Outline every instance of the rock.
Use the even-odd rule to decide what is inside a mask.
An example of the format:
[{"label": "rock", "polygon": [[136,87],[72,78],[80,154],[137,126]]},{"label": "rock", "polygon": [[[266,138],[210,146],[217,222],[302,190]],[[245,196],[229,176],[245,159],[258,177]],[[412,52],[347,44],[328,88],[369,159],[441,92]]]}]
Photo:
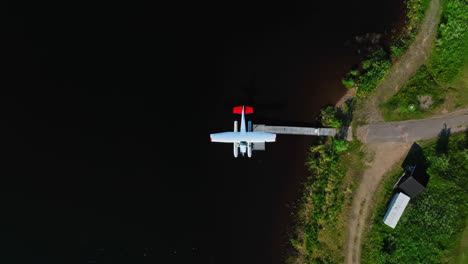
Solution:
[{"label": "rock", "polygon": [[430,108],[433,104],[432,97],[429,95],[426,95],[422,96],[417,96],[417,99],[419,103],[421,109],[425,110]]}]

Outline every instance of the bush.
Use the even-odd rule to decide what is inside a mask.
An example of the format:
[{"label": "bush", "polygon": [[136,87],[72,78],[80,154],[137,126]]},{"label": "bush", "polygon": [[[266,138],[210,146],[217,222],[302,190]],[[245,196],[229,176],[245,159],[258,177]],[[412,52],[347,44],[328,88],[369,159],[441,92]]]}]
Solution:
[{"label": "bush", "polygon": [[331,106],[327,106],[321,110],[321,122],[323,126],[328,127],[339,128],[344,125],[343,124],[343,120],[339,115],[335,107]]},{"label": "bush", "polygon": [[343,151],[348,149],[349,145],[348,141],[336,139],[334,140],[333,141],[333,150],[337,153],[339,153]]},{"label": "bush", "polygon": [[394,57],[400,57],[404,53],[406,49],[406,45],[402,44],[403,45],[397,45],[399,44],[391,46],[391,55]]},{"label": "bush", "polygon": [[386,53],[383,49],[380,49],[370,55],[369,59],[363,62],[362,65],[363,70],[365,70],[363,74],[359,76],[358,83],[359,87],[358,92],[357,90],[358,95],[366,95],[370,94],[375,90],[377,85],[383,78],[389,70],[391,66],[391,62]]},{"label": "bush", "polygon": [[355,83],[353,79],[353,78],[346,77],[342,79],[342,83],[345,87],[349,89],[354,87]]}]

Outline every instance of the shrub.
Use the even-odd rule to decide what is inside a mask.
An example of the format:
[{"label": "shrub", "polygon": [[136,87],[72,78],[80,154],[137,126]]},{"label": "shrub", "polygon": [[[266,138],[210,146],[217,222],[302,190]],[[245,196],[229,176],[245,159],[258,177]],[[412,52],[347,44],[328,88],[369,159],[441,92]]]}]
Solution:
[{"label": "shrub", "polygon": [[389,70],[391,66],[391,62],[386,53],[383,49],[380,49],[370,55],[369,59],[362,63],[362,67],[365,71],[359,78],[358,85],[359,83],[359,88],[357,92],[360,95],[367,95],[372,93],[375,89],[378,84],[383,78]]},{"label": "shrub", "polygon": [[349,89],[354,87],[355,83],[353,79],[354,78],[348,78],[350,77],[346,78],[346,77],[342,79],[342,83],[345,87]]},{"label": "shrub", "polygon": [[341,152],[348,149],[349,145],[348,141],[336,139],[334,140],[333,141],[333,150],[337,153]]},{"label": "shrub", "polygon": [[339,128],[343,125],[343,121],[339,116],[337,110],[332,106],[327,106],[321,110],[321,122],[323,126],[330,127]]},{"label": "shrub", "polygon": [[406,48],[406,46],[404,45],[397,45],[399,44],[391,46],[391,55],[394,57],[400,57],[405,52]]}]

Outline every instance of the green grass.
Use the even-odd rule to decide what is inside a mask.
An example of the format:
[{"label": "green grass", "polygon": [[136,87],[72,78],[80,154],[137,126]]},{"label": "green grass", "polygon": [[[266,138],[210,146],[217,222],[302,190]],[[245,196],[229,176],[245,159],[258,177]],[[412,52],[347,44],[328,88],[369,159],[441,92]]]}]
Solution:
[{"label": "green grass", "polygon": [[[386,121],[396,121],[412,119],[422,119],[433,113],[438,107],[442,105],[444,96],[447,91],[447,89],[437,84],[433,79],[430,73],[425,65],[423,65],[404,87],[403,87],[386,102],[379,106]],[[431,96],[432,104],[428,109],[423,109],[420,104],[417,98],[423,96]],[[411,110],[410,106],[414,106]]]},{"label": "green grass", "polygon": [[450,85],[454,83],[461,74],[464,67],[468,61],[468,4],[463,0],[443,0],[443,10],[441,19],[438,30],[438,37],[435,44],[435,48],[433,53],[429,59],[428,67],[435,80],[440,84]]},{"label": "green grass", "polygon": [[444,261],[448,263],[463,264],[464,264],[468,263],[468,218],[465,224],[465,229],[459,238],[455,239],[458,241],[459,239],[460,243],[459,242],[458,245],[451,250],[449,250]]},{"label": "green grass", "polygon": [[459,264],[464,264],[468,263],[468,221],[467,221],[464,233],[462,235],[462,239],[461,239],[459,247],[457,248],[456,259],[456,263]]},{"label": "green grass", "polygon": [[468,64],[467,64],[462,74],[458,80],[458,81],[454,83],[454,85],[450,86],[453,88],[453,92],[451,94],[451,98],[448,99],[453,99],[454,102],[453,105],[449,105],[450,110],[466,106],[468,106]]},{"label": "green grass", "polygon": [[[406,85],[395,94],[386,102],[380,105],[385,121],[395,121],[424,118],[439,111],[441,109],[452,110],[468,105],[468,23],[468,5],[461,0],[455,0],[451,1],[445,0],[443,3],[443,9],[442,16],[438,31],[438,36],[434,50],[427,62],[418,71],[409,81]],[[433,105],[428,109],[423,109],[417,99],[417,96],[422,96],[427,95],[432,97]],[[415,105],[414,111],[410,111],[409,106],[411,104]]]},{"label": "green grass", "polygon": [[452,135],[447,141],[441,139],[424,142],[422,151],[429,166],[427,171],[430,176],[429,183],[424,191],[411,200],[395,229],[386,226],[382,220],[393,192],[393,185],[401,174],[401,169],[393,172],[385,179],[376,196],[377,205],[371,230],[363,238],[362,263],[445,263],[452,262],[454,249],[458,247],[468,218],[468,166],[468,134]]}]

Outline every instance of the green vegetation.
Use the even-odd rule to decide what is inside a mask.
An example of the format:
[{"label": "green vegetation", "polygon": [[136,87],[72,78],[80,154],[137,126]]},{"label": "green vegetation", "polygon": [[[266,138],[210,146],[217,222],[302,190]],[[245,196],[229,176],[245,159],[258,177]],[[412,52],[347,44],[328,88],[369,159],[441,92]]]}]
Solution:
[{"label": "green vegetation", "polygon": [[381,48],[368,56],[366,60],[361,63],[361,70],[354,69],[349,72],[342,80],[343,85],[348,88],[353,88],[357,82],[359,88],[357,91],[357,95],[361,96],[365,96],[371,94],[375,90],[377,85],[384,77],[391,67],[391,61],[387,53]]},{"label": "green vegetation", "polygon": [[389,70],[391,66],[390,56],[396,58],[402,55],[406,50],[410,43],[412,43],[416,36],[420,24],[429,5],[429,0],[406,0],[405,2],[407,11],[406,16],[405,26],[390,48],[390,55],[381,48],[367,57],[367,60],[363,61],[361,65],[362,71],[361,73],[356,69],[351,70],[342,80],[343,85],[348,88],[353,88],[357,82],[359,87],[357,95],[364,96],[372,94],[377,85],[383,78]]},{"label": "green vegetation", "polygon": [[404,54],[405,51],[410,42],[412,42],[414,39],[415,35],[412,34],[410,38],[406,41],[400,40],[402,41],[395,42],[395,44],[390,47],[392,57],[399,57]]},{"label": "green vegetation", "polygon": [[456,263],[459,264],[464,264],[468,263],[468,218],[465,229],[465,230],[462,235],[462,238],[460,242],[459,247],[455,248],[455,249],[452,256],[455,258],[456,258]]},{"label": "green vegetation", "polygon": [[359,72],[358,69],[354,68],[342,79],[342,81],[343,85],[347,88],[349,89],[354,87],[356,83],[356,78]]},{"label": "green vegetation", "polygon": [[[290,240],[292,248],[286,263],[339,263],[344,261],[343,249],[347,215],[347,211],[350,207],[352,199],[351,194],[359,178],[359,174],[362,170],[364,153],[361,149],[363,144],[358,141],[349,142],[335,138],[322,138],[316,145],[311,147],[306,163],[310,173],[304,185],[303,197],[298,203],[296,210],[296,222],[292,232]],[[324,126],[331,126],[346,125],[351,110],[348,106],[343,112],[330,106],[322,109],[321,119]]]},{"label": "green vegetation", "polygon": [[443,11],[438,31],[438,37],[435,44],[435,48],[433,53],[429,60],[428,67],[434,78],[437,83],[442,84],[449,85],[456,81],[457,77],[459,77],[464,67],[468,61],[468,4],[463,0],[445,0],[443,3]]},{"label": "green vegetation", "polygon": [[299,203],[295,226],[290,241],[293,249],[286,263],[339,263],[344,261],[343,249],[347,215],[346,211],[351,205],[351,193],[356,184],[355,178],[347,175],[347,171],[351,168],[358,171],[363,168],[362,160],[365,154],[361,151],[362,143],[355,141],[351,143],[333,138],[327,138],[311,148],[305,165],[309,167],[310,174],[304,187],[304,195]]},{"label": "green vegetation", "polygon": [[[468,70],[465,68],[468,63],[468,6],[465,1],[460,0],[446,1],[443,2],[443,9],[442,18],[439,27],[435,48],[427,63],[420,68],[415,76],[410,79],[408,83],[387,101],[380,106],[386,121],[394,121],[424,118],[438,110],[445,103],[445,108],[452,109],[468,105],[467,85],[468,79]],[[429,108],[426,100],[421,100],[423,96],[430,97]],[[409,111],[409,104],[415,105],[414,111]]]},{"label": "green vegetation", "polygon": [[466,67],[462,73],[461,77],[451,86],[450,93],[447,98],[446,103],[449,110],[462,107],[464,106],[468,106],[468,64],[464,66]]},{"label": "green vegetation", "polygon": [[383,49],[380,49],[370,55],[368,59],[362,62],[362,67],[363,71],[358,80],[359,88],[357,94],[361,96],[371,94],[375,90],[377,85],[384,77],[391,67],[391,62],[387,54]]},{"label": "green vegetation", "polygon": [[346,76],[346,77],[342,79],[342,82],[345,87],[349,89],[354,87],[355,84],[354,79],[352,76]]},{"label": "green vegetation", "polygon": [[356,75],[360,72],[356,69],[352,69],[354,70],[351,70],[349,74],[352,76],[355,76],[353,77],[358,76]]},{"label": "green vegetation", "polygon": [[458,245],[448,252],[447,257],[448,260],[453,263],[458,264],[464,264],[468,263],[468,217],[465,225],[465,229],[462,234],[461,237],[460,242]]},{"label": "green vegetation", "polygon": [[426,66],[423,65],[404,87],[401,89],[386,102],[379,106],[386,121],[396,121],[412,119],[421,119],[432,113],[438,107],[443,103],[444,94],[447,90],[435,82],[432,77]]},{"label": "green vegetation", "polygon": [[341,112],[336,110],[334,106],[328,106],[321,109],[320,119],[323,126],[328,127],[339,128],[343,126],[344,120],[344,116]]},{"label": "green vegetation", "polygon": [[411,200],[395,229],[386,226],[382,220],[393,192],[393,185],[401,174],[402,170],[395,171],[385,179],[376,196],[377,207],[371,231],[364,237],[362,255],[362,263],[450,263],[455,261],[453,250],[460,245],[461,236],[468,218],[468,164],[468,133],[455,135],[448,137],[443,137],[425,142],[422,152],[426,158],[426,162],[428,166],[427,172],[430,176],[427,188],[417,196]]},{"label": "green vegetation", "polygon": [[368,56],[366,60],[361,63],[361,70],[356,69],[352,69],[342,80],[343,85],[348,88],[353,88],[357,82],[359,88],[356,93],[360,96],[365,96],[371,94],[375,89],[377,85],[384,77],[391,67],[391,61],[388,55],[385,50],[381,48]]},{"label": "green vegetation", "polygon": [[405,25],[401,32],[398,36],[396,40],[390,48],[392,57],[397,58],[401,56],[406,50],[408,46],[412,43],[416,36],[419,26],[422,21],[424,17],[425,12],[429,5],[429,0],[405,0],[406,10],[406,18]]}]

